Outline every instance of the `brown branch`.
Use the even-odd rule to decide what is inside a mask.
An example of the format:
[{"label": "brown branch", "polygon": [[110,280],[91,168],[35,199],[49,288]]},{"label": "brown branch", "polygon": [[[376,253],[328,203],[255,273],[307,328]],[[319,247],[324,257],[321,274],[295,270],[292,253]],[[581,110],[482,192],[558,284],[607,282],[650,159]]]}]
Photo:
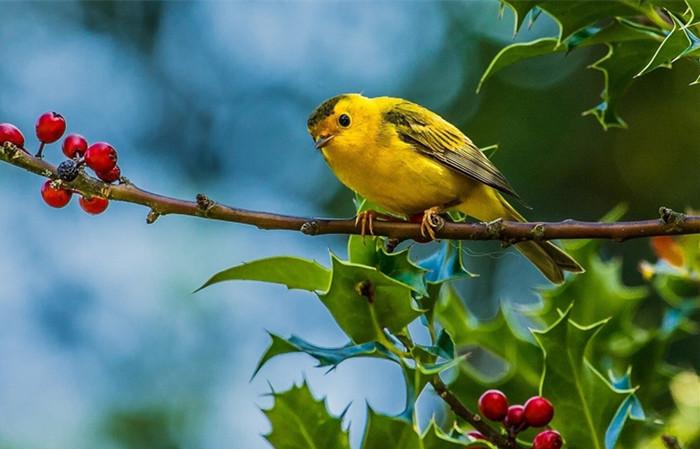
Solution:
[{"label": "brown branch", "polygon": [[505,449],[522,449],[515,439],[509,438],[493,429],[491,426],[484,422],[481,416],[470,411],[461,401],[458,397],[451,392],[437,374],[431,379],[431,384],[437,393],[449,406],[456,415],[468,422],[488,440],[500,448]]},{"label": "brown branch", "polygon": [[[659,219],[611,223],[568,220],[557,222],[521,222],[500,221],[489,223],[455,223],[447,222],[436,232],[437,238],[465,240],[499,240],[506,243],[515,243],[528,240],[577,239],[612,239],[618,241],[643,237],[700,233],[700,216],[689,216],[661,207]],[[139,204],[150,208],[146,221],[153,224],[159,216],[171,214],[187,215],[252,225],[265,229],[276,229],[300,231],[309,235],[336,234],[359,234],[354,219],[331,219],[291,216],[234,208],[212,201],[203,195],[198,195],[197,201],[187,201],[164,196],[143,190],[128,181],[115,185],[109,185],[82,173],[76,180],[66,183],[66,187],[83,194],[101,196],[114,200]],[[0,160],[45,177],[56,178],[56,167],[42,159],[33,157],[7,141],[0,148]],[[419,224],[400,221],[376,221],[373,226],[374,234],[400,240],[411,239],[422,241]]]},{"label": "brown branch", "polygon": [[682,448],[676,437],[668,435],[662,435],[661,438],[664,445],[667,449],[682,449]]}]

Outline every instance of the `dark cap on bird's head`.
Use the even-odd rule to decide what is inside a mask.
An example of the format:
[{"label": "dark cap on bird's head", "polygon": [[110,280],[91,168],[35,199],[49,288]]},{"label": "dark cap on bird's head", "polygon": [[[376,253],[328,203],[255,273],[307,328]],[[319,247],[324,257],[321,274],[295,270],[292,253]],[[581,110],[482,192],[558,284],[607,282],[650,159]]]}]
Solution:
[{"label": "dark cap on bird's head", "polygon": [[320,104],[310,115],[307,121],[307,126],[310,131],[312,130],[321,122],[327,117],[333,114],[335,106],[339,101],[345,97],[345,95],[338,95],[327,100]]}]

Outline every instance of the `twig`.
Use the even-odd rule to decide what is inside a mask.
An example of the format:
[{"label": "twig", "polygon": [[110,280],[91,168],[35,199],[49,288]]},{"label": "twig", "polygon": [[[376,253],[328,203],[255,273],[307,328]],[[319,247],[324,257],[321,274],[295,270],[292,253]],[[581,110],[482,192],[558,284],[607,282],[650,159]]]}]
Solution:
[{"label": "twig", "polygon": [[[569,220],[558,222],[522,222],[502,221],[496,225],[484,223],[457,223],[447,222],[436,234],[438,238],[465,240],[498,240],[508,243],[514,243],[530,240],[540,241],[558,239],[609,239],[620,241],[636,238],[667,235],[693,234],[700,233],[700,216],[687,216],[667,208],[660,208],[660,219],[610,223]],[[186,215],[252,225],[265,229],[275,229],[300,231],[308,235],[337,234],[359,234],[360,230],[356,227],[354,219],[332,219],[289,216],[229,207],[214,201],[200,194],[197,201],[185,201],[145,191],[128,182],[116,185],[109,185],[82,173],[76,180],[65,184],[67,188],[90,196],[95,195],[149,207],[148,222],[153,223],[157,217],[170,214]],[[33,157],[7,141],[0,148],[0,160],[45,177],[56,179],[56,168],[45,160]],[[396,221],[375,221],[373,228],[375,235],[401,240],[410,239],[423,241],[419,223]]]},{"label": "twig", "polygon": [[676,437],[669,435],[662,435],[661,438],[665,447],[668,449],[682,449],[682,448]]},{"label": "twig", "polygon": [[488,440],[500,448],[507,449],[522,449],[522,446],[518,444],[515,440],[507,437],[494,430],[478,415],[470,411],[460,400],[457,396],[453,394],[436,374],[431,381],[431,384],[440,397],[445,401],[456,415],[468,422]]}]

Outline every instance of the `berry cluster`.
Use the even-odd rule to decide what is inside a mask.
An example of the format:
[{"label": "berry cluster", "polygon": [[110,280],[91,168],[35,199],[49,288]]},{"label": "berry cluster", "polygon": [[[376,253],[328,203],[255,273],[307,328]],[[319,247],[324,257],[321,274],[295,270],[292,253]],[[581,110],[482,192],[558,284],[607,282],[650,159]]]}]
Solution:
[{"label": "berry cluster", "polygon": [[[547,426],[551,421],[554,415],[554,408],[550,401],[541,396],[534,396],[527,400],[524,405],[509,405],[506,395],[501,391],[492,389],[483,393],[479,399],[478,406],[482,415],[491,420],[501,422],[511,438],[515,438],[517,434],[529,427],[537,428]],[[532,449],[559,449],[564,445],[560,434],[556,430],[546,429],[537,434],[533,440]],[[480,432],[473,431],[468,434],[472,439],[486,439]]]},{"label": "berry cluster", "polygon": [[[65,187],[64,183],[73,181],[77,178],[83,165],[91,168],[99,179],[107,183],[112,183],[121,180],[121,171],[117,163],[117,152],[109,143],[99,142],[89,145],[86,139],[82,135],[76,134],[70,134],[63,140],[62,147],[63,153],[68,159],[61,162],[57,168],[58,180],[48,180],[42,185],[41,194],[44,201],[51,207],[62,208],[70,202],[74,191]],[[41,143],[36,157],[43,157],[44,146],[58,141],[66,131],[66,122],[63,116],[54,112],[48,112],[41,115],[37,120],[35,128],[36,135]],[[25,138],[17,127],[8,123],[1,123],[0,128],[0,146],[7,141],[24,150]],[[107,198],[81,196],[79,200],[80,207],[86,212],[94,215],[102,213],[107,209],[109,202]]]}]

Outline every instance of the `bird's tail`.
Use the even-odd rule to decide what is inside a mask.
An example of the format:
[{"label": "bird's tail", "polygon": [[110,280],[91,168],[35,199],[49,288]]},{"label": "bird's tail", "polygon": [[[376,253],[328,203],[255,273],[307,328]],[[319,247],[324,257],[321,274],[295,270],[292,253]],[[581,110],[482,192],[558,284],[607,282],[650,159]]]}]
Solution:
[{"label": "bird's tail", "polygon": [[[564,280],[564,271],[581,273],[585,271],[581,265],[559,247],[548,241],[528,241],[515,244],[516,249],[532,262],[552,283],[561,284]],[[506,220],[525,222],[525,218],[510,205],[499,193],[492,189],[487,188],[483,191],[486,196],[481,199],[480,204],[473,204],[474,199],[457,207],[462,211],[480,220],[489,221],[499,218]],[[474,215],[475,211],[483,212],[480,214]],[[494,204],[497,199],[498,205]],[[490,213],[483,213],[485,211]]]}]

